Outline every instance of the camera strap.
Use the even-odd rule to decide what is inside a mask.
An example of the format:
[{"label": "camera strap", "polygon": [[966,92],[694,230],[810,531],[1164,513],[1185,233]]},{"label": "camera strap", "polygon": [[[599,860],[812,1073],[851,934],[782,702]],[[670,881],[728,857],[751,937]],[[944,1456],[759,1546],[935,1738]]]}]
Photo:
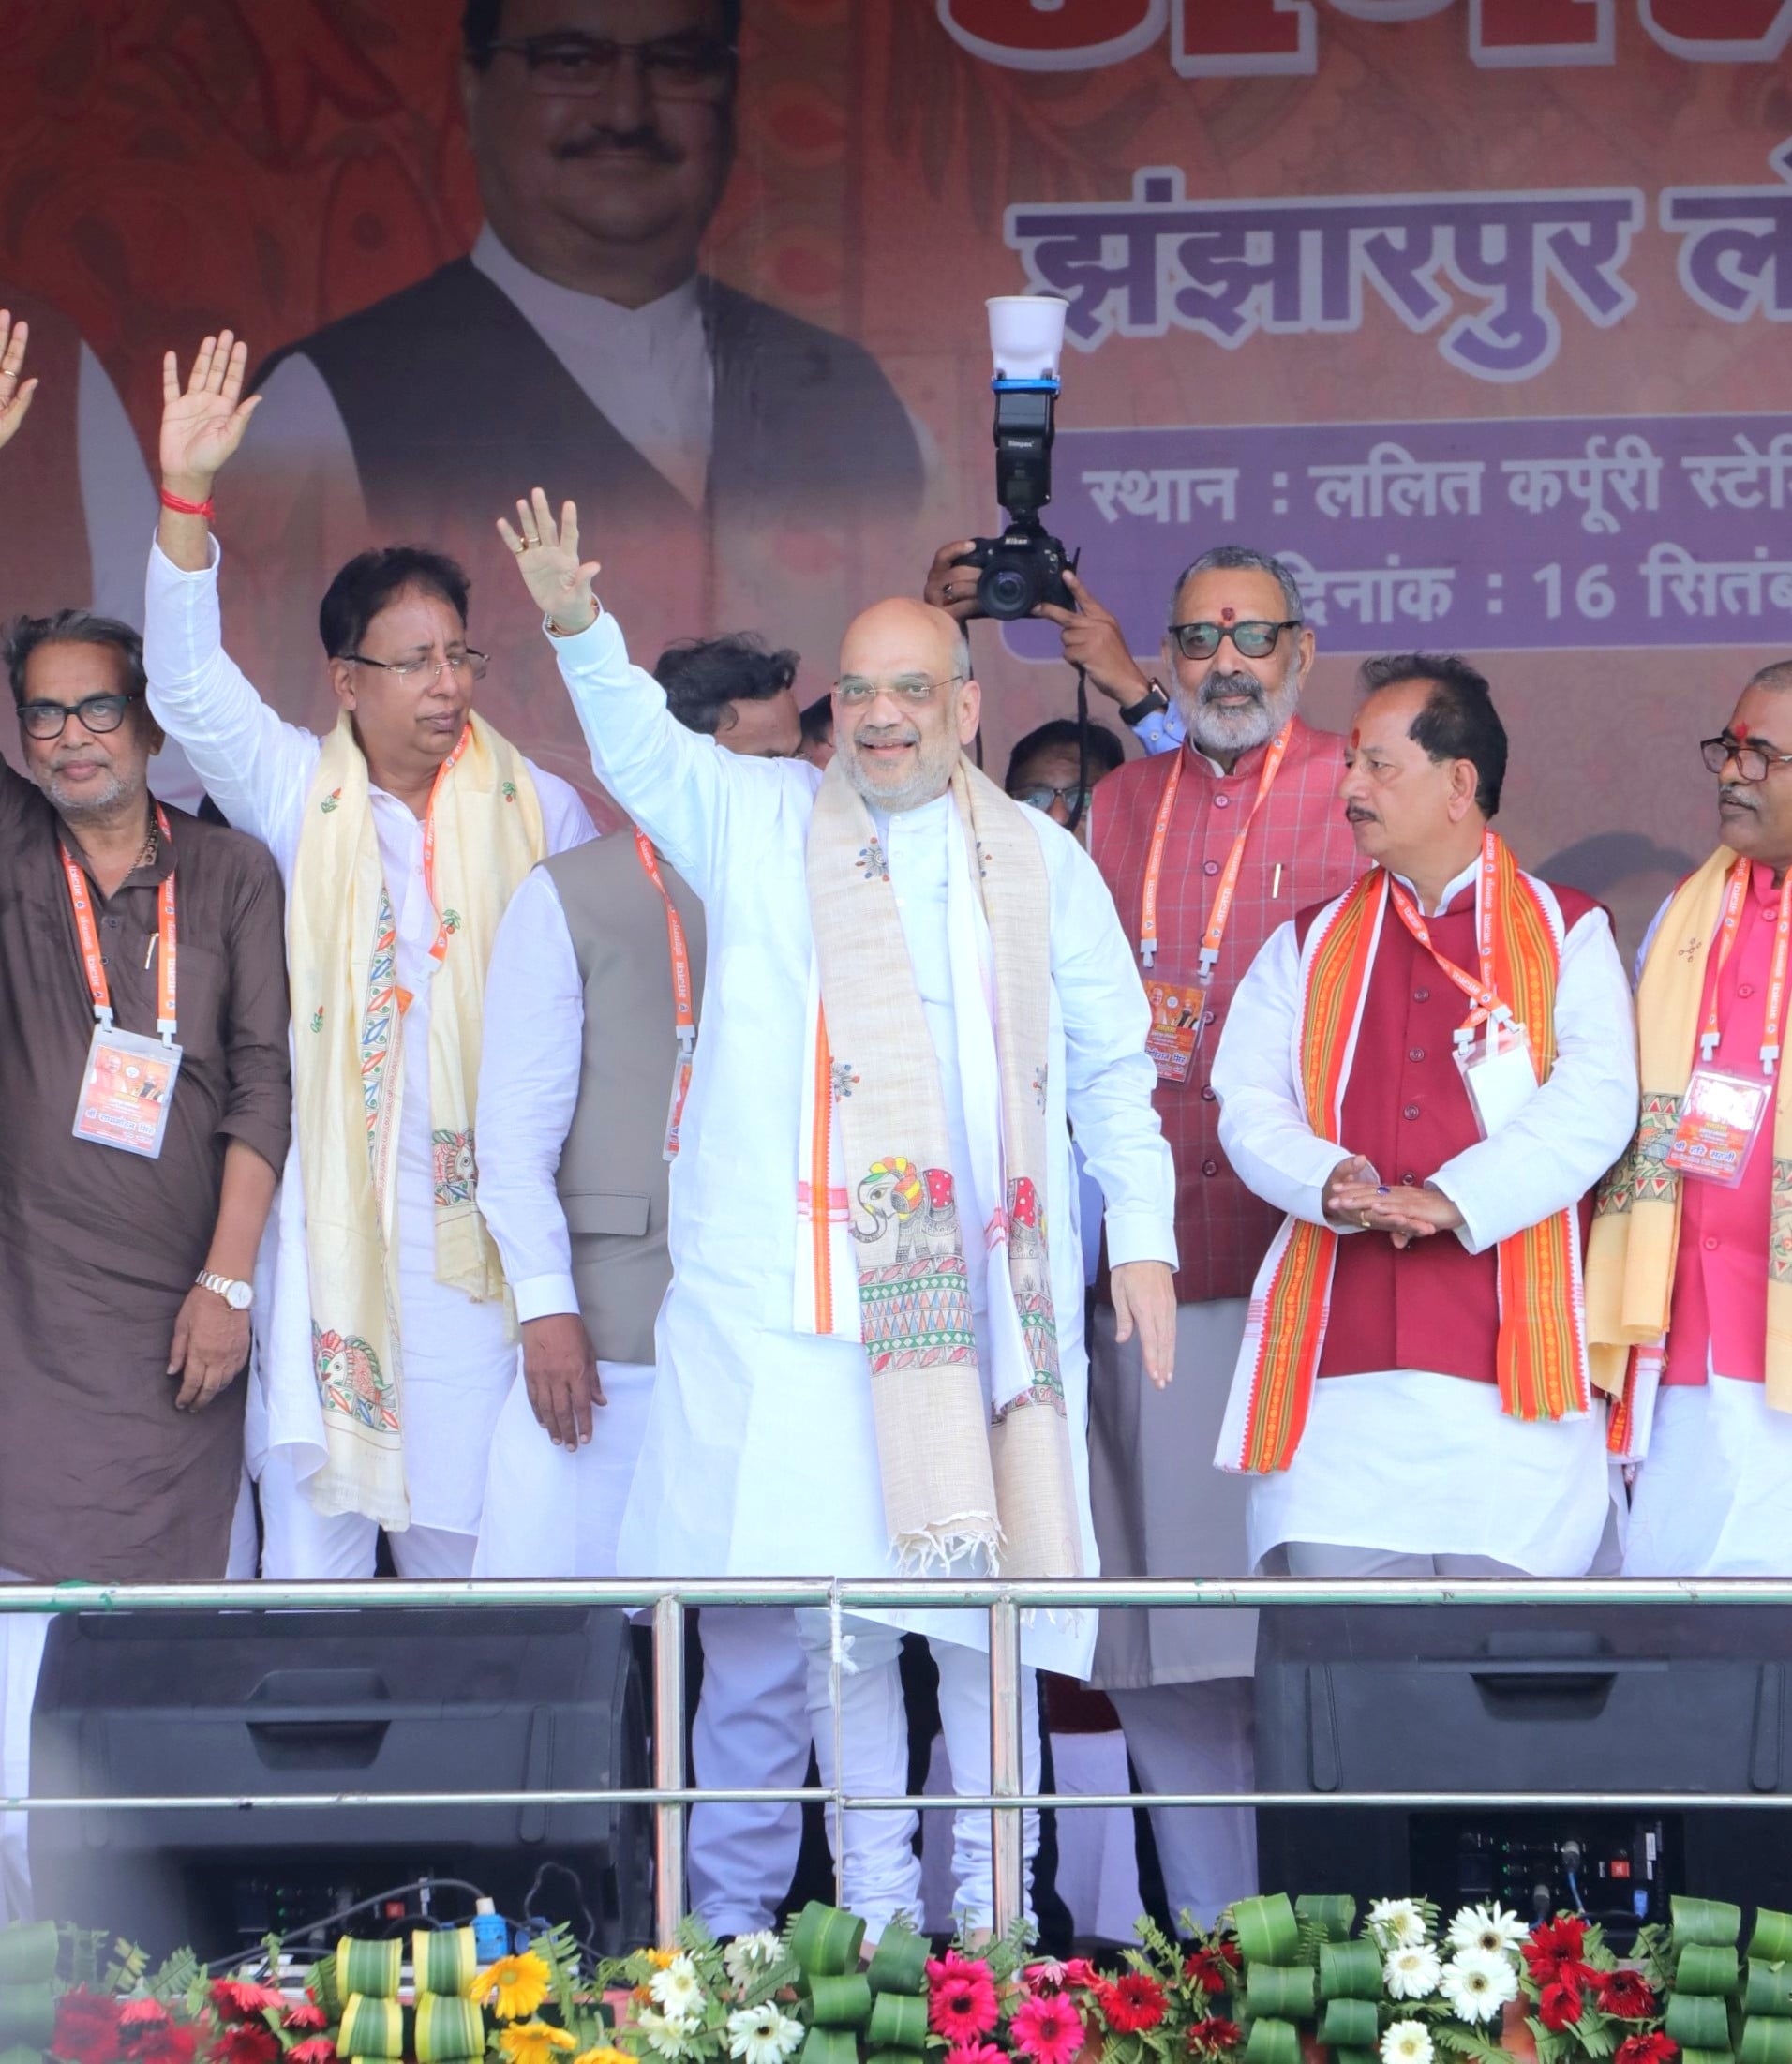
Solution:
[{"label": "camera strap", "polygon": [[[1253,802],[1232,843],[1202,935],[1198,977],[1204,990],[1216,966],[1238,886],[1248,834],[1273,785],[1288,750],[1293,723],[1292,717],[1269,745]],[[1147,971],[1154,966],[1158,947],[1157,895],[1169,831],[1182,778],[1185,754],[1190,748],[1183,747],[1172,755],[1155,820],[1144,876],[1139,943],[1140,963]]]}]

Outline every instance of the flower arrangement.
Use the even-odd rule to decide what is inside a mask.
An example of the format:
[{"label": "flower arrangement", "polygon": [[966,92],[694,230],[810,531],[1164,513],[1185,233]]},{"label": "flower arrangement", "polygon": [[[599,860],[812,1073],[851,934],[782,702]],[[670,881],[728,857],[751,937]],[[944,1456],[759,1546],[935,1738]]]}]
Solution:
[{"label": "flower arrangement", "polygon": [[[784,1930],[718,1943],[694,1921],[670,1944],[587,1967],[564,1929],[480,1968],[470,1929],[416,1933],[410,1941],[411,1980],[401,1997],[404,1943],[345,1941],[308,1971],[303,1991],[242,1975],[212,1979],[184,1951],[152,1972],[142,1953],[100,1937],[46,1923],[0,1931],[0,2064],[1502,2064],[1513,2056],[1567,2064],[1792,2064],[1792,1915],[1760,1909],[1744,1946],[1742,1910],[1715,1901],[1675,1898],[1669,1926],[1644,1929],[1625,1963],[1584,1914],[1561,1914],[1531,1927],[1496,1905],[1466,1907],[1448,1922],[1423,1899],[1380,1899],[1359,1919],[1353,1899],[1268,1896],[1237,1902],[1215,1928],[1175,1940],[1147,1919],[1113,1966],[1030,1959],[1026,1933],[940,1952],[899,1918],[865,1957],[863,1921],[814,1903]],[[280,1944],[269,1939],[265,1970],[284,1969]]]}]

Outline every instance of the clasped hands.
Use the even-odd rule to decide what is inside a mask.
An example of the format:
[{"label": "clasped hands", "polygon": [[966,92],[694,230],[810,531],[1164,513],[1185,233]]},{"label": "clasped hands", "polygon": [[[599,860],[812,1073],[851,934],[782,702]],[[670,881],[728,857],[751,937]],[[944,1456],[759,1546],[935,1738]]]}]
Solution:
[{"label": "clasped hands", "polygon": [[1388,1234],[1396,1249],[1404,1249],[1414,1240],[1457,1229],[1465,1223],[1461,1213],[1445,1194],[1427,1185],[1385,1185],[1379,1182],[1366,1156],[1351,1154],[1334,1168],[1322,1192],[1322,1207],[1328,1222]]}]

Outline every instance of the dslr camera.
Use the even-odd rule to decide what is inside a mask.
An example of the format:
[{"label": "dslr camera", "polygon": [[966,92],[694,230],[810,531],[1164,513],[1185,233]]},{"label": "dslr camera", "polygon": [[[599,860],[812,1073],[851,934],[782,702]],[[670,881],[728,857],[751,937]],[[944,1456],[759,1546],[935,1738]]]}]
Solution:
[{"label": "dslr camera", "polygon": [[1075,607],[1063,576],[1077,563],[1061,540],[1047,532],[1038,515],[1051,499],[1051,459],[1066,304],[1050,296],[996,296],[988,302],[993,376],[997,499],[1010,520],[1001,537],[978,539],[958,563],[978,567],[978,614],[1008,621],[1027,617],[1039,603]]}]

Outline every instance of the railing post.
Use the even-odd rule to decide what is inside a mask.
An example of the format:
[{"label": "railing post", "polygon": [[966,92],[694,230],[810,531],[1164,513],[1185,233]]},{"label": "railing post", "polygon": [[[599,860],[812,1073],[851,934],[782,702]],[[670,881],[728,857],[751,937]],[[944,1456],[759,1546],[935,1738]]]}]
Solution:
[{"label": "railing post", "polygon": [[[1023,1793],[1019,1614],[1012,1598],[1005,1597],[993,1602],[988,1608],[991,1703],[991,1796],[1017,1799]],[[1025,1913],[1024,1808],[1018,1804],[992,1809],[993,1928],[998,1937],[1006,1935]]]},{"label": "railing post", "polygon": [[[685,1673],[683,1606],[676,1593],[660,1596],[652,1607],[654,1779],[657,1789],[685,1788]],[[657,1944],[670,1948],[684,1914],[685,1843],[685,1806],[678,1802],[661,1802],[655,1807],[655,1907]]]}]

